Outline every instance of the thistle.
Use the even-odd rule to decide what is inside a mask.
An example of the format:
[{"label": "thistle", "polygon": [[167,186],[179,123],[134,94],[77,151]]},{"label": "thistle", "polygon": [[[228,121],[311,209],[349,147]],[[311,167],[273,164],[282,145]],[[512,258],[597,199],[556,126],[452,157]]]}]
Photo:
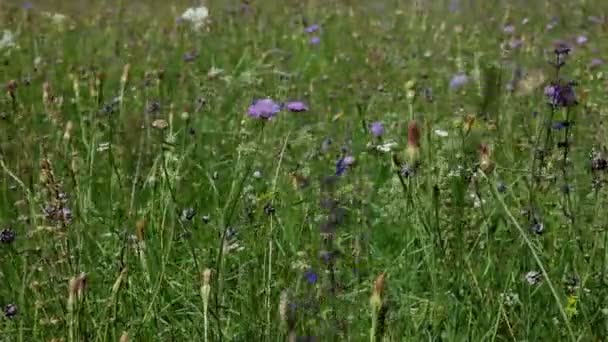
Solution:
[{"label": "thistle", "polygon": [[384,329],[386,314],[386,304],[384,298],[384,291],[386,275],[383,271],[376,278],[374,282],[370,299],[370,305],[372,312],[372,319],[370,333],[370,341],[375,342],[379,337],[381,340]]},{"label": "thistle", "polygon": [[420,131],[418,125],[416,121],[412,120],[408,125],[408,140],[407,147],[408,163],[412,165],[417,165],[419,161],[420,147]]},{"label": "thistle", "polygon": [[491,157],[491,152],[489,146],[486,144],[481,144],[479,151],[480,161],[479,167],[484,173],[489,174],[494,170],[495,164],[492,160]]}]

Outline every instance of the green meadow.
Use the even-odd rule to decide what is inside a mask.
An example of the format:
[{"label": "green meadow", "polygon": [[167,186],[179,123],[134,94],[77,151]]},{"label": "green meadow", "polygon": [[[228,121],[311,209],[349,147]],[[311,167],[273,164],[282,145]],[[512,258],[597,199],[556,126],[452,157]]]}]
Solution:
[{"label": "green meadow", "polygon": [[0,3],[0,341],[374,341],[604,341],[608,339],[608,162],[607,107],[608,2],[601,0],[550,1],[490,0],[405,0],[205,1],[4,1]]}]

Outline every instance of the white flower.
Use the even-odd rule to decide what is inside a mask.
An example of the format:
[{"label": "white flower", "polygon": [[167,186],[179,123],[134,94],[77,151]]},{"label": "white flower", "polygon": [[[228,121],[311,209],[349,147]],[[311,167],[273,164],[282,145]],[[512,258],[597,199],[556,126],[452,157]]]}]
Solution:
[{"label": "white flower", "polygon": [[375,148],[376,150],[377,151],[387,153],[385,152],[389,152],[393,150],[397,147],[398,144],[396,142],[392,141],[388,141],[383,144],[379,145],[375,145],[370,143],[368,144],[367,145],[368,148]]},{"label": "white flower", "polygon": [[66,15],[59,13],[43,12],[42,15],[49,19],[56,25],[60,25],[64,23],[68,18]]},{"label": "white flower", "polygon": [[204,26],[208,21],[209,12],[207,8],[203,6],[193,8],[189,8],[183,13],[181,17],[183,20],[191,22],[191,23],[196,30],[198,30]]},{"label": "white flower", "polygon": [[439,129],[435,129],[434,132],[437,136],[444,137],[446,137],[450,134],[447,131]]},{"label": "white flower", "polygon": [[531,285],[535,285],[539,284],[542,280],[542,274],[536,271],[529,271],[525,276],[525,280]]},{"label": "white flower", "polygon": [[0,39],[0,50],[16,47],[15,39],[15,35],[9,30],[4,30],[2,35]]}]

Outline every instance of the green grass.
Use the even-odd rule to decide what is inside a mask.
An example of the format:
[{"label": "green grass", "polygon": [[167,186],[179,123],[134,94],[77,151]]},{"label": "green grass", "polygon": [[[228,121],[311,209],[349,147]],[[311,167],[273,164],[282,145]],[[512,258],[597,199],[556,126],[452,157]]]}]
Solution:
[{"label": "green grass", "polygon": [[[460,1],[460,11],[450,12],[450,1],[259,1],[244,10],[237,1],[208,1],[210,23],[201,32],[176,19],[189,5],[185,2],[114,2],[42,1],[25,10],[19,2],[0,2],[0,42],[6,29],[15,34],[16,47],[0,49],[0,80],[6,85],[0,95],[0,228],[16,232],[15,241],[0,243],[0,306],[16,305],[16,316],[0,315],[0,341],[120,341],[236,341],[399,341],[599,341],[608,339],[608,250],[606,172],[591,170],[593,151],[607,159],[606,67],[589,68],[591,60],[608,54],[608,26],[589,19],[608,16],[608,3],[600,0],[554,1]],[[575,80],[579,105],[552,111],[542,90],[555,78],[553,44],[558,39],[571,41],[583,33],[590,41],[574,49],[559,73],[564,80]],[[311,110],[294,114],[284,110],[270,121],[252,119],[246,114],[252,100],[269,97],[277,101],[304,100]],[[416,121],[421,133],[418,168],[412,177],[399,176],[401,164],[414,165],[407,155],[409,122]],[[392,152],[375,151],[369,124],[379,119],[386,127],[381,141],[399,144]],[[347,152],[356,162],[338,177],[336,163]],[[457,90],[449,88],[452,76],[467,73],[470,82]],[[502,29],[512,23],[523,46],[509,48],[510,35]],[[44,12],[67,14],[68,20],[57,25]],[[488,144],[490,169],[480,157],[480,144]],[[561,130],[551,128],[556,121],[571,119],[575,124]],[[543,281],[530,285],[525,276],[534,270]],[[521,67],[523,75],[510,91],[507,87]],[[321,31],[310,35],[303,28],[319,23]],[[382,272],[386,276],[382,290],[373,283]],[[54,215],[43,214],[50,204],[60,210]],[[308,43],[313,35],[321,37],[318,46]],[[534,233],[534,224],[543,224],[543,234]],[[186,62],[183,55],[194,52],[197,58]]]}]

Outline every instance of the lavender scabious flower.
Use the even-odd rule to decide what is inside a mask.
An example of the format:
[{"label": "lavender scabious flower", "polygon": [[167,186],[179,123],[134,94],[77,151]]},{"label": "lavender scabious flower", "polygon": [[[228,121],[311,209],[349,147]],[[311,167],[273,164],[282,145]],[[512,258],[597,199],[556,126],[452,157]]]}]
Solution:
[{"label": "lavender scabious flower", "polygon": [[583,35],[580,35],[576,37],[576,43],[579,45],[583,45],[587,43],[588,41],[588,40],[587,36]]},{"label": "lavender scabious flower", "polygon": [[469,79],[467,75],[463,73],[459,73],[459,74],[454,75],[450,81],[450,87],[454,90],[456,90],[462,87],[468,83]]},{"label": "lavender scabious flower", "polygon": [[287,110],[288,110],[291,112],[303,112],[308,111],[309,108],[308,107],[304,102],[298,101],[291,101],[293,102],[288,102],[286,105]]},{"label": "lavender scabious flower", "polygon": [[305,28],[305,32],[308,33],[312,33],[317,32],[320,28],[321,27],[317,24],[313,24]]},{"label": "lavender scabious flower", "polygon": [[276,116],[281,109],[280,105],[273,101],[272,99],[267,98],[263,99],[256,100],[249,106],[248,111],[248,115],[253,118],[260,119],[264,119],[269,120]]},{"label": "lavender scabious flower", "polygon": [[377,137],[381,137],[384,133],[384,128],[383,124],[379,121],[376,121],[370,124],[370,130],[373,136]]},{"label": "lavender scabious flower", "polygon": [[353,164],[355,160],[353,156],[348,155],[339,159],[336,163],[336,176],[339,176],[345,173],[348,168]]},{"label": "lavender scabious flower", "polygon": [[558,83],[554,83],[546,87],[544,91],[545,96],[549,99],[549,104],[555,107],[570,107],[577,104],[576,94],[575,94],[573,82],[564,83],[560,82]]},{"label": "lavender scabious flower", "polygon": [[589,68],[592,69],[596,68],[604,64],[604,61],[600,58],[594,58],[590,61],[589,66]]},{"label": "lavender scabious flower", "polygon": [[318,45],[320,42],[320,37],[316,36],[314,36],[310,38],[309,43],[312,45]]}]

